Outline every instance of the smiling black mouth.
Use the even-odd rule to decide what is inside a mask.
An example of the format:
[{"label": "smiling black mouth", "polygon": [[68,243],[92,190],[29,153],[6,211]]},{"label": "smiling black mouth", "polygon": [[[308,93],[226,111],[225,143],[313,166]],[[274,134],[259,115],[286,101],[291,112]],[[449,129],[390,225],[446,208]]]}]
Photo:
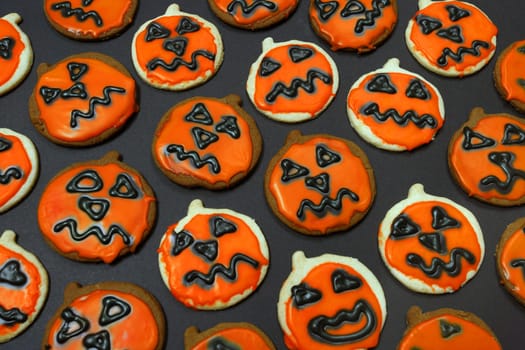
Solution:
[{"label": "smiling black mouth", "polygon": [[333,199],[327,196],[324,196],[319,204],[314,203],[308,199],[304,199],[301,203],[296,215],[299,219],[304,220],[305,218],[305,212],[308,208],[319,218],[326,216],[328,211],[338,214],[342,208],[342,202],[344,197],[349,197],[351,201],[358,202],[360,197],[352,191],[346,188],[341,188],[338,192],[335,198]]}]

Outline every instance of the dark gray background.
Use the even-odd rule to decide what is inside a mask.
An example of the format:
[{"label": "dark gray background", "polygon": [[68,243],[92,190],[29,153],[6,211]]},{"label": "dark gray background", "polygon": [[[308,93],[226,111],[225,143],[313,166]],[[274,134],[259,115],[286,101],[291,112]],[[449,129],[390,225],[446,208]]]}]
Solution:
[{"label": "dark gray background", "polygon": [[[366,55],[345,52],[331,53],[340,71],[340,90],[334,101],[318,119],[296,125],[286,125],[269,120],[256,111],[245,94],[245,83],[250,65],[260,53],[262,40],[269,35],[277,41],[296,39],[316,42],[328,49],[313,33],[307,19],[308,1],[303,0],[294,14],[285,22],[270,29],[257,32],[244,31],[225,25],[212,14],[205,0],[179,2],[183,11],[198,14],[216,24],[223,37],[225,52],[224,63],[216,76],[203,86],[179,93],[156,90],[140,81],[131,64],[130,47],[133,34],[143,22],[164,13],[170,1],[151,0],[141,2],[135,21],[130,28],[119,37],[100,43],[77,42],[61,36],[46,21],[40,1],[3,0],[0,4],[0,15],[17,12],[24,18],[21,26],[31,39],[35,55],[35,63],[27,79],[15,90],[0,98],[0,125],[28,135],[38,147],[41,160],[41,174],[33,191],[21,204],[0,216],[0,230],[13,229],[18,233],[20,244],[38,255],[50,274],[50,294],[42,313],[27,331],[1,347],[7,349],[35,349],[41,341],[46,323],[60,305],[65,284],[72,281],[88,284],[108,280],[131,281],[150,290],[161,302],[167,317],[167,349],[183,349],[183,331],[192,324],[204,330],[222,321],[247,321],[261,327],[280,349],[284,348],[281,331],[277,322],[276,307],[280,285],[289,273],[292,253],[301,249],[309,256],[332,253],[356,257],[366,264],[381,281],[387,298],[388,315],[378,349],[394,349],[405,328],[405,314],[410,305],[419,305],[426,311],[448,306],[476,313],[493,329],[506,350],[522,349],[525,341],[525,309],[499,286],[494,261],[495,247],[506,225],[523,215],[523,208],[498,208],[468,198],[453,181],[447,170],[446,153],[451,134],[465,121],[472,107],[481,106],[489,113],[502,112],[517,114],[497,93],[492,82],[493,59],[481,72],[463,79],[442,78],[425,70],[412,58],[405,45],[404,32],[408,20],[417,9],[417,1],[400,0],[399,22],[392,35],[378,50]],[[36,216],[37,204],[47,182],[58,172],[73,162],[99,158],[112,149],[122,153],[124,161],[140,170],[152,185],[158,197],[159,207],[157,225],[137,254],[126,257],[112,265],[80,263],[63,258],[47,245],[39,232]],[[245,301],[227,310],[211,312],[189,310],[175,300],[164,285],[158,271],[156,250],[165,229],[185,215],[189,202],[198,197],[209,207],[224,207],[239,211],[255,218],[266,235],[271,255],[271,265],[266,279],[257,291]],[[350,139],[362,147],[369,157],[376,174],[377,194],[373,207],[361,223],[347,232],[323,238],[307,237],[294,232],[279,222],[270,212],[263,195],[263,177],[268,162],[282,145],[287,134],[296,127],[306,134],[327,133]],[[448,197],[473,211],[479,220],[485,236],[486,256],[478,275],[461,290],[452,295],[430,296],[410,292],[392,277],[383,264],[377,250],[377,228],[387,210],[406,195],[409,187],[416,182],[424,184],[428,193]],[[248,112],[253,115],[262,133],[264,146],[260,163],[251,176],[238,187],[222,192],[183,188],[170,182],[155,166],[150,153],[150,144],[158,121],[171,106],[187,98],[198,95],[220,97],[231,93],[240,94]],[[54,63],[69,55],[89,51],[96,51],[111,55],[126,65],[139,84],[141,110],[120,134],[104,144],[84,149],[65,148],[51,143],[35,130],[29,120],[27,102],[36,81],[36,66],[43,62]],[[383,65],[389,57],[399,57],[402,67],[423,75],[440,89],[446,108],[446,123],[433,143],[410,153],[391,153],[376,149],[361,140],[347,121],[345,103],[348,90],[358,77]],[[483,1],[473,2],[486,12],[500,29],[497,54],[511,42],[525,38],[524,4],[517,0]]]}]

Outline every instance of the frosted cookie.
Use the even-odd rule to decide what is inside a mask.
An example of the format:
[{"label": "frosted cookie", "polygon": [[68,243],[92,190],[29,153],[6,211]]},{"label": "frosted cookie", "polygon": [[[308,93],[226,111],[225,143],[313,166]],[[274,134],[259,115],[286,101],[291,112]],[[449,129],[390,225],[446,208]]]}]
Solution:
[{"label": "frosted cookie", "polygon": [[347,112],[351,125],[362,138],[369,143],[379,148],[391,151],[399,151],[412,150],[432,141],[442,126],[445,118],[443,100],[437,88],[421,76],[403,69],[399,67],[399,60],[395,58],[390,58],[383,67],[372,72],[364,75],[356,81],[350,89],[347,99]]},{"label": "frosted cookie", "polygon": [[249,323],[239,322],[241,323],[221,323],[200,333],[196,327],[187,328],[184,334],[184,338],[185,350],[205,350],[214,349],[219,350],[238,349],[275,350],[275,347],[267,335],[257,327]]},{"label": "frosted cookie", "polygon": [[327,254],[307,259],[302,251],[296,251],[292,258],[292,271],[282,285],[277,306],[279,323],[284,334],[284,341],[288,349],[314,349],[319,350],[342,349],[367,349],[375,347],[378,343],[387,314],[386,301],[381,285],[373,273],[356,258]]},{"label": "frosted cookie", "polygon": [[119,34],[132,23],[138,6],[138,0],[71,0],[67,1],[57,0],[44,0],[44,12],[50,24],[59,32],[64,35],[73,39],[82,40],[103,40],[111,38]]},{"label": "frosted cookie", "polygon": [[286,123],[295,123],[315,118],[329,105],[338,90],[339,80],[337,67],[329,55],[320,47],[312,43],[294,40],[279,43],[275,43],[272,38],[267,37],[262,43],[262,53],[251,66],[246,86],[248,96],[257,109],[269,118]]},{"label": "frosted cookie", "polygon": [[211,9],[221,20],[228,24],[239,28],[251,30],[256,30],[269,27],[282,21],[289,17],[297,7],[299,0],[208,0]]},{"label": "frosted cookie", "polygon": [[504,99],[520,112],[525,113],[525,75],[522,73],[525,69],[525,40],[521,40],[513,43],[506,48],[499,56],[496,62],[493,74],[495,85],[497,90]]},{"label": "frosted cookie", "polygon": [[409,50],[419,63],[429,70],[442,75],[452,77],[460,77],[475,73],[486,65],[495,53],[496,45],[497,28],[484,12],[474,5],[463,1],[449,0],[441,1],[419,0],[419,10],[410,20],[405,33],[406,42]]},{"label": "frosted cookie", "polygon": [[323,235],[346,230],[360,221],[366,214],[372,205],[375,195],[375,181],[373,171],[366,155],[356,144],[344,139],[324,134],[303,136],[299,131],[292,131],[288,136],[285,144],[271,160],[265,173],[265,195],[270,207],[276,216],[289,227],[301,233],[311,235]]},{"label": "frosted cookie", "polygon": [[134,169],[119,161],[120,155],[113,151],[105,155],[102,159],[76,163],[63,170],[52,179],[45,188],[39,203],[37,216],[40,229],[46,241],[58,252],[68,258],[80,261],[110,263],[122,255],[134,252],[148,235],[156,217],[156,200],[152,189],[143,177]]},{"label": "frosted cookie", "polygon": [[341,0],[326,1],[322,0],[310,0],[309,11],[310,22],[316,34],[328,43],[333,51],[342,50],[352,50],[361,53],[372,51],[385,40],[390,36],[398,20],[397,0],[355,0],[351,1]]},{"label": "frosted cookie", "polygon": [[425,193],[422,184],[415,184],[410,189],[407,198],[394,205],[386,214],[380,225],[378,234],[379,252],[385,264],[391,273],[406,287],[416,292],[432,294],[439,294],[455,292],[475,276],[481,265],[485,250],[482,232],[477,220],[469,210],[452,201],[447,198],[435,196]]},{"label": "frosted cookie", "polygon": [[58,309],[47,325],[41,349],[116,349],[139,350],[159,350],[164,349],[165,334],[165,320],[163,311],[161,306],[154,296],[139,286],[125,282],[103,282],[92,285],[81,286],[76,283],[71,283],[66,286],[63,303]]},{"label": "frosted cookie", "polygon": [[64,146],[88,146],[99,143],[114,135],[138,109],[136,83],[128,71],[121,63],[110,57],[99,53],[89,52],[70,56],[53,65],[41,64],[38,68],[38,80],[29,101],[29,109],[31,121],[39,132],[51,141]]},{"label": "frosted cookie", "polygon": [[257,163],[262,149],[262,138],[253,118],[241,107],[241,98],[236,95],[229,95],[223,98],[195,97],[182,101],[170,109],[162,118],[157,127],[152,146],[153,157],[156,164],[167,177],[181,185],[191,187],[199,186],[214,190],[224,189],[233,186],[243,179],[254,167]]},{"label": "frosted cookie", "polygon": [[0,343],[5,343],[18,335],[31,325],[42,309],[48,294],[48,277],[47,272],[37,257],[20,246],[16,242],[16,234],[10,230],[6,230],[0,236]]},{"label": "frosted cookie", "polygon": [[18,203],[29,194],[35,184],[39,171],[39,161],[37,149],[31,140],[26,136],[6,128],[0,128],[0,213],[7,211]]},{"label": "frosted cookie", "polygon": [[25,78],[31,69],[33,62],[33,52],[30,40],[26,34],[21,29],[18,25],[22,20],[21,16],[16,13],[10,13],[0,18],[0,65],[3,69],[0,69],[0,96],[5,94],[20,84]]},{"label": "frosted cookie", "polygon": [[511,206],[525,204],[525,122],[520,118],[505,113],[485,114],[484,110],[478,107],[471,111],[468,121],[457,130],[450,141],[448,149],[448,163],[450,171],[454,179],[467,194],[481,201],[500,206]]},{"label": "frosted cookie", "polygon": [[167,9],[165,14],[145,22],[135,33],[132,44],[132,61],[139,76],[147,83],[157,88],[178,91],[187,89],[202,84],[215,75],[222,63],[223,57],[223,46],[220,34],[214,24],[196,15],[180,11],[178,5],[172,4]]},{"label": "frosted cookie", "polygon": [[495,335],[485,322],[472,313],[456,309],[444,308],[424,313],[418,306],[412,306],[407,313],[407,328],[396,350],[412,350],[416,349],[435,350],[447,349],[452,350],[474,349],[479,350],[501,350],[502,347]]},{"label": "frosted cookie", "polygon": [[228,209],[215,209],[205,208],[200,200],[193,200],[189,206],[187,216],[169,227],[162,238],[158,251],[158,260],[162,279],[175,298],[188,307],[196,309],[216,310],[228,308],[238,303],[255,291],[265,277],[269,264],[269,253],[265,238],[259,227],[252,218]]}]

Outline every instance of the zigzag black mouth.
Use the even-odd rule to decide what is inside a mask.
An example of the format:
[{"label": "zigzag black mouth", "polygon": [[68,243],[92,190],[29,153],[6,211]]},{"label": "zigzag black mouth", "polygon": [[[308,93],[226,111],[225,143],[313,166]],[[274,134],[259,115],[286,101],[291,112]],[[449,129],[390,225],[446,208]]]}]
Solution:
[{"label": "zigzag black mouth", "polygon": [[92,18],[96,25],[99,27],[103,26],[103,21],[99,14],[95,11],[90,11],[86,12],[81,8],[72,8],[71,2],[67,1],[56,3],[51,6],[52,10],[60,10],[63,17],[70,17],[75,16],[78,21],[83,22],[91,18]]},{"label": "zigzag black mouth", "polygon": [[330,211],[336,214],[340,213],[342,206],[342,201],[344,197],[348,197],[355,202],[359,201],[359,196],[352,191],[346,188],[341,188],[338,192],[335,199],[333,199],[327,196],[324,196],[319,204],[314,204],[311,200],[307,199],[302,200],[296,215],[299,219],[304,220],[305,218],[305,212],[308,208],[319,218],[326,216],[327,212]]},{"label": "zigzag black mouth", "polygon": [[17,323],[22,323],[26,321],[27,319],[27,315],[17,308],[9,309],[7,309],[3,308],[0,304],[0,325],[7,326],[12,326]]},{"label": "zigzag black mouth", "polygon": [[199,271],[193,270],[187,273],[184,277],[184,281],[189,284],[195,283],[200,281],[204,283],[205,285],[210,286],[214,283],[217,275],[221,275],[225,279],[234,282],[237,278],[237,265],[242,262],[246,263],[250,265],[255,269],[259,267],[259,262],[246,255],[238,253],[233,256],[230,261],[230,266],[228,267],[222,264],[216,264],[211,267],[210,271],[206,274]]},{"label": "zigzag black mouth", "polygon": [[156,58],[147,63],[146,67],[150,70],[154,70],[159,67],[172,72],[176,70],[181,66],[184,66],[193,71],[197,70],[199,66],[197,59],[197,56],[202,56],[209,60],[214,61],[215,59],[215,55],[209,51],[203,50],[197,50],[192,53],[191,57],[191,61],[186,61],[179,57],[176,57],[169,63],[160,58]]},{"label": "zigzag black mouth", "polygon": [[298,90],[301,88],[305,91],[310,94],[315,93],[316,89],[315,82],[315,78],[320,80],[327,85],[332,83],[332,77],[325,73],[321,72],[317,70],[312,69],[307,72],[307,76],[306,80],[298,78],[293,79],[289,87],[286,86],[281,82],[276,83],[272,90],[268,94],[265,98],[267,102],[272,103],[276,100],[278,96],[282,94],[287,97],[295,98],[298,94]]},{"label": "zigzag black mouth", "polygon": [[96,105],[101,105],[106,106],[110,105],[112,101],[110,93],[118,93],[122,94],[127,93],[125,89],[118,87],[108,86],[103,89],[103,97],[92,97],[89,101],[89,108],[87,112],[83,112],[77,109],[73,110],[71,114],[70,125],[71,128],[76,128],[78,125],[78,118],[92,119],[95,115],[95,109]]},{"label": "zigzag black mouth", "polygon": [[0,168],[0,184],[5,185],[9,184],[12,180],[13,179],[20,180],[23,176],[23,174],[21,170],[17,167],[9,167],[4,173]]},{"label": "zigzag black mouth", "polygon": [[410,110],[401,115],[398,111],[392,108],[388,109],[383,113],[380,112],[379,107],[377,103],[370,103],[363,107],[363,113],[368,116],[372,116],[381,122],[387,121],[388,119],[392,119],[395,123],[402,126],[406,126],[411,121],[417,128],[422,129],[426,127],[433,129],[437,127],[437,122],[435,118],[429,114],[425,113],[420,116],[414,111]]},{"label": "zigzag black mouth", "polygon": [[256,0],[250,5],[247,4],[245,0],[234,0],[229,3],[227,10],[230,14],[235,15],[236,9],[239,5],[244,15],[250,14],[255,11],[259,7],[264,7],[271,11],[276,11],[278,8],[276,4],[270,1],[262,0]]},{"label": "zigzag black mouth", "polygon": [[205,165],[209,165],[210,171],[215,174],[220,173],[221,169],[220,165],[216,157],[212,155],[204,156],[206,157],[201,158],[198,153],[194,151],[190,151],[186,152],[184,146],[176,144],[171,144],[166,147],[166,153],[172,153],[176,156],[179,161],[189,159],[193,166],[199,169],[205,166]]},{"label": "zigzag black mouth", "polygon": [[438,65],[445,66],[449,63],[447,57],[449,57],[453,60],[459,63],[463,61],[463,56],[467,54],[472,55],[476,57],[480,56],[481,52],[480,51],[480,47],[482,48],[489,49],[490,45],[487,42],[478,40],[474,40],[471,47],[459,47],[456,52],[453,51],[448,47],[444,49],[442,54],[437,61]]},{"label": "zigzag black mouth", "polygon": [[460,274],[462,269],[461,258],[463,258],[472,265],[476,262],[476,257],[468,251],[462,248],[453,248],[450,253],[450,261],[447,263],[441,259],[436,257],[432,258],[430,265],[426,265],[423,259],[420,255],[413,253],[407,255],[406,260],[409,265],[417,267],[421,270],[430,278],[439,279],[444,271],[449,277],[455,277]]},{"label": "zigzag black mouth", "polygon": [[103,245],[107,245],[111,243],[115,234],[121,236],[125,244],[129,246],[133,245],[133,237],[129,234],[121,227],[117,225],[111,225],[105,233],[99,226],[93,226],[82,232],[77,231],[77,222],[72,219],[66,219],[59,222],[54,225],[53,230],[56,233],[58,233],[64,229],[68,229],[70,233],[71,238],[76,241],[81,241],[85,240],[88,236],[92,235],[96,236]]}]

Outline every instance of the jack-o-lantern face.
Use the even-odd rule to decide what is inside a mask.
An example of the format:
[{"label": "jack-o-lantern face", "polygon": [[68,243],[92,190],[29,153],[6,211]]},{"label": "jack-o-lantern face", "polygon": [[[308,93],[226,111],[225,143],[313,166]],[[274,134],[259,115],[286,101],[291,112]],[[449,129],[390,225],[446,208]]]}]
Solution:
[{"label": "jack-o-lantern face", "polygon": [[140,77],[148,83],[158,88],[173,90],[183,90],[203,83],[212,77],[218,70],[222,62],[223,54],[222,39],[216,27],[211,23],[198,16],[179,11],[179,6],[173,3],[167,10],[165,14],[143,24],[135,34],[132,45],[132,55],[134,65]]},{"label": "jack-o-lantern face", "polygon": [[278,306],[279,322],[284,334],[286,346],[290,349],[317,349],[321,350],[338,349],[367,349],[376,346],[386,317],[386,303],[382,288],[379,282],[370,270],[356,259],[327,254],[308,260],[301,251],[294,253],[292,263],[292,272],[282,286],[279,297]]},{"label": "jack-o-lantern face", "polygon": [[16,234],[12,231],[4,231],[0,237],[0,343],[6,342],[18,335],[30,325],[40,312],[47,297],[48,289],[48,278],[46,270],[35,256],[21,247],[16,242]]},{"label": "jack-o-lantern face", "polygon": [[477,220],[469,210],[445,198],[433,196],[425,193],[422,185],[416,184],[409,189],[408,198],[398,203],[388,211],[380,226],[379,233],[379,249],[384,262],[393,275],[409,289],[423,293],[439,294],[456,291],[474,276],[480,267],[484,254],[484,243],[482,233]]},{"label": "jack-o-lantern face", "polygon": [[30,139],[23,135],[6,128],[0,128],[0,213],[6,211],[12,207],[28,194],[32,188],[38,175],[39,169],[39,164],[37,151]]},{"label": "jack-o-lantern face", "polygon": [[99,160],[75,164],[67,168],[50,181],[41,198],[38,210],[39,225],[45,239],[59,252],[67,257],[83,261],[102,261],[110,263],[123,254],[135,251],[148,234],[156,216],[156,201],[152,190],[144,178],[134,169],[118,161],[119,155],[115,152],[111,152]]},{"label": "jack-o-lantern face", "polygon": [[201,186],[213,189],[220,189],[228,187],[240,181],[257,163],[261,150],[262,141],[257,127],[253,119],[240,107],[241,99],[235,95],[230,95],[222,99],[199,97],[188,99],[178,104],[168,111],[160,122],[155,135],[152,150],[155,161],[160,168],[169,178],[178,183],[187,186]]},{"label": "jack-o-lantern face", "polygon": [[472,4],[461,1],[451,0],[441,1],[419,0],[419,10],[410,21],[405,34],[408,48],[417,60],[428,69],[447,76],[461,76],[471,74],[482,68],[494,54],[496,47],[497,28],[481,10]]},{"label": "jack-o-lantern face", "polygon": [[265,178],[265,194],[272,210],[284,223],[301,233],[319,235],[344,230],[360,221],[371,207],[375,194],[375,182],[372,169],[365,154],[359,147],[347,140],[327,135],[315,135],[303,136],[297,131],[292,131],[288,136],[286,144],[269,163]]},{"label": "jack-o-lantern face", "polygon": [[315,30],[322,38],[328,42],[334,51],[344,49],[356,50],[361,53],[370,51],[375,49],[377,45],[388,37],[397,23],[397,0],[311,0],[309,11],[310,20]]},{"label": "jack-o-lantern face", "polygon": [[497,89],[501,96],[513,106],[520,111],[525,111],[525,74],[523,73],[525,70],[525,40],[519,40],[508,46],[501,54],[498,58],[494,70],[494,81]]},{"label": "jack-o-lantern face", "polygon": [[223,209],[205,209],[200,200],[193,200],[188,209],[188,215],[176,224],[169,227],[159,245],[159,265],[162,278],[174,297],[187,306],[197,309],[223,309],[238,303],[252,293],[264,279],[269,263],[269,251],[264,236],[253,219],[231,210]]},{"label": "jack-o-lantern face", "polygon": [[337,68],[334,62],[326,52],[318,46],[312,43],[294,40],[275,44],[272,38],[267,38],[262,42],[263,52],[251,66],[246,86],[248,95],[257,109],[268,117],[279,121],[291,123],[298,122],[314,118],[328,106],[337,92],[339,81]]},{"label": "jack-o-lantern face", "polygon": [[444,105],[441,96],[436,88],[422,77],[400,68],[398,59],[390,59],[383,68],[365,75],[358,80],[350,89],[347,100],[347,111],[351,125],[367,141],[379,148],[394,151],[410,150],[432,141],[444,122]]},{"label": "jack-o-lantern face", "polygon": [[114,134],[138,109],[136,101],[136,83],[125,67],[111,57],[96,53],[86,53],[69,57],[52,66],[43,64],[38,67],[39,78],[30,100],[30,113],[32,122],[41,133],[55,143],[71,146],[85,146],[99,142]]},{"label": "jack-o-lantern face", "polygon": [[480,108],[474,108],[471,113],[468,121],[455,133],[449,145],[449,167],[454,178],[465,192],[477,199],[492,204],[504,206],[518,205],[525,203],[525,124],[522,119],[504,113],[488,115]]},{"label": "jack-o-lantern face", "polygon": [[150,294],[140,287],[130,283],[118,282],[104,282],[88,286],[80,287],[77,283],[72,283],[67,286],[64,295],[64,302],[48,324],[41,348],[52,350],[58,349],[65,350],[86,349],[109,350],[123,349],[132,350],[158,350],[163,349],[165,330],[165,323],[163,311],[157,300]]}]

